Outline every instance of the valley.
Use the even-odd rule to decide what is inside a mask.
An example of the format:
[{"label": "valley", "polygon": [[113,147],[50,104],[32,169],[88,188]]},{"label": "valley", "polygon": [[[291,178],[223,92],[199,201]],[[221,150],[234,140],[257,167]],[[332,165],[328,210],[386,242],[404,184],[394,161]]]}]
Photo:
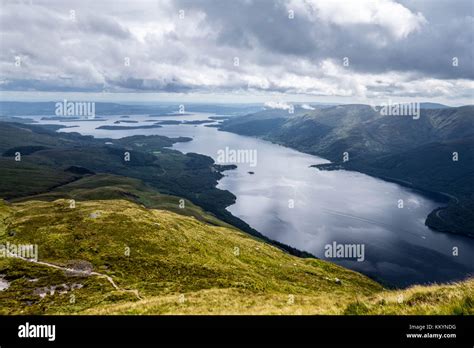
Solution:
[{"label": "valley", "polygon": [[[16,259],[2,259],[0,274],[9,287],[0,293],[4,301],[15,291],[18,301],[11,303],[12,313],[27,313],[144,314],[170,313],[323,314],[452,313],[470,311],[471,280],[465,278],[470,272],[469,252],[471,246],[468,240],[431,231],[419,219],[429,214],[444,197],[433,194],[432,200],[417,193],[352,172],[324,178],[328,172],[317,169],[349,168],[340,163],[334,163],[257,139],[235,135],[206,126],[212,121],[223,122],[219,127],[246,117],[232,116],[218,119],[210,114],[169,115],[160,129],[103,129],[104,125],[113,124],[117,115],[93,123],[71,120],[69,128],[64,128],[61,120],[41,120],[33,115],[36,123],[0,123],[1,177],[0,191],[8,203],[3,203],[4,241],[31,241],[39,246],[42,265]],[[270,270],[264,266],[265,275],[279,284],[256,283],[259,276],[246,263],[238,265],[246,275],[238,281],[226,270],[208,269],[218,259],[208,249],[215,242],[237,261],[247,247],[247,237],[253,244],[253,250],[274,249],[273,260],[287,259]],[[50,287],[74,288],[69,275],[60,272],[79,261],[90,263],[94,274],[110,277],[115,286],[105,277],[84,275],[74,293],[82,298],[82,305],[69,306],[70,292],[37,298],[35,293],[48,293]],[[336,242],[364,243],[367,254],[353,260],[324,259],[324,244]],[[195,251],[175,239],[176,233],[188,235],[182,243],[188,243],[201,227],[205,233],[198,242],[207,261],[200,261],[189,275],[182,267],[196,258]],[[140,244],[146,234],[155,239],[158,232],[165,233],[155,247],[178,248],[180,255],[187,254],[192,259],[176,261]],[[227,150],[256,150],[253,162],[243,161],[236,166],[218,159]],[[145,224],[151,228],[149,232],[141,232],[143,221],[134,213],[122,223],[130,210],[142,214],[168,213],[167,223],[154,218]],[[311,287],[301,276],[309,262],[320,276]],[[125,261],[138,256],[134,251],[140,250],[139,255],[144,268],[138,272],[125,268]],[[353,182],[353,186],[341,186],[323,199],[317,199],[329,184],[336,188],[338,180]],[[370,203],[366,194],[379,190],[394,197]],[[287,282],[288,269],[278,269],[289,262],[297,269],[291,287]],[[365,212],[348,208],[357,201],[365,193]],[[455,261],[449,257],[450,245],[461,246],[462,253]],[[131,115],[138,127],[145,124],[150,115]],[[407,306],[398,303],[400,298],[424,298]],[[396,200],[405,196],[408,209],[396,209]],[[252,264],[265,265],[270,254],[263,253]],[[341,297],[336,304],[334,298],[323,295],[326,291],[332,293],[339,288]],[[215,228],[225,231],[219,243],[212,239]],[[111,230],[94,242],[95,235],[109,224]],[[422,283],[445,282],[449,279],[453,285],[409,285]],[[396,243],[387,244],[380,236],[396,237]],[[24,278],[43,280],[25,287]],[[403,266],[402,260],[417,267],[417,273]],[[319,182],[313,190],[301,185],[306,182]],[[441,305],[431,302],[439,296],[447,296]],[[93,221],[100,222],[96,230],[86,231]],[[164,273],[157,268],[177,267],[177,275],[170,269]],[[70,220],[66,215],[73,211],[81,214]],[[289,199],[294,201],[294,207],[283,209]],[[383,211],[398,215],[389,221]],[[382,260],[399,267],[381,267]],[[226,241],[234,235],[239,236],[238,243]],[[329,290],[321,282],[328,282],[336,287]],[[20,162],[14,162],[17,152],[22,154]],[[338,194],[347,196],[343,206]],[[266,196],[272,199],[266,202],[257,198]],[[75,226],[83,218],[87,225]],[[347,229],[360,232],[348,236]],[[154,243],[151,239],[145,242],[151,248]],[[268,210],[272,205],[278,216]],[[394,286],[407,289],[388,290]],[[308,203],[318,206],[315,212]],[[75,209],[69,209],[72,199]],[[400,247],[400,257],[394,252]],[[131,274],[141,274],[142,280]]]}]

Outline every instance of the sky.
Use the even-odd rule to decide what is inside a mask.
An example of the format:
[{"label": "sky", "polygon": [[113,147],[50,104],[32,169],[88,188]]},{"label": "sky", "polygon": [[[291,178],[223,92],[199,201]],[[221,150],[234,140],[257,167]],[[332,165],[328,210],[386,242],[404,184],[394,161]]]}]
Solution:
[{"label": "sky", "polygon": [[307,102],[337,102],[341,103],[399,101],[432,101],[454,105],[473,104],[474,90],[474,0],[356,0],[146,0],[140,1],[102,0],[32,0],[18,1],[0,0],[0,100],[60,100],[64,98],[88,100],[129,101],[275,102],[284,101]]}]

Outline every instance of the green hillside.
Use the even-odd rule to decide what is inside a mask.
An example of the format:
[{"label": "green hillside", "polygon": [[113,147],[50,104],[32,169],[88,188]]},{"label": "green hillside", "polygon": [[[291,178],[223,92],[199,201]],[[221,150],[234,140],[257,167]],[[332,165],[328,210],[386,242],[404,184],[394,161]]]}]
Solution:
[{"label": "green hillside", "polygon": [[360,274],[321,260],[296,257],[233,228],[216,226],[165,210],[150,209],[125,200],[94,200],[77,202],[73,209],[68,200],[59,199],[51,202],[33,200],[12,204],[0,203],[0,243],[38,244],[40,264],[10,257],[0,259],[0,274],[9,284],[8,288],[0,293],[0,314],[262,314],[318,314],[417,313],[472,314],[474,310],[474,282],[470,281],[446,286],[418,287],[397,291],[384,290],[380,285]]}]

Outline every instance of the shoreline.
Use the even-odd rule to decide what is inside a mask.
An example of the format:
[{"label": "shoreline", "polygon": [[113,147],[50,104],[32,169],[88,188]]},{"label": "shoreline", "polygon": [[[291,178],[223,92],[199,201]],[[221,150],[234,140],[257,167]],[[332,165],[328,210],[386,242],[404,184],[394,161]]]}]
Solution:
[{"label": "shoreline", "polygon": [[[458,203],[460,201],[456,196],[443,192],[428,190],[417,186],[410,182],[403,180],[381,175],[369,170],[366,171],[357,167],[347,167],[342,164],[330,163],[322,164],[311,165],[311,167],[324,171],[333,171],[340,170],[355,171],[387,182],[394,183],[403,187],[407,188],[439,203],[443,205],[437,207],[430,212],[428,214],[425,219],[425,226],[436,232],[464,236],[470,238],[474,238],[474,234],[460,233],[453,232],[447,229],[440,229],[435,226],[436,221],[439,220],[443,221],[438,213],[448,208],[450,202]],[[431,220],[436,219],[438,220]]]},{"label": "shoreline", "polygon": [[[354,171],[363,174],[388,182],[394,183],[406,188],[410,189],[421,194],[427,198],[434,200],[445,205],[442,205],[436,208],[427,215],[425,219],[425,226],[436,232],[462,236],[469,238],[474,238],[474,234],[454,232],[450,230],[437,228],[435,225],[437,221],[444,221],[439,217],[438,213],[448,208],[450,202],[458,203],[459,199],[455,196],[444,192],[433,191],[416,186],[408,181],[384,176],[376,173],[376,172],[357,167],[347,167],[340,163],[335,163],[332,162],[328,163],[317,164],[309,166],[322,170],[328,171],[341,170]],[[270,143],[282,146],[308,155],[320,157],[322,159],[329,161],[330,160],[320,155],[289,146],[285,143],[279,142],[273,139],[269,139],[259,136],[249,136],[251,137],[270,142]],[[241,134],[218,128],[218,131],[228,132],[239,135]]]}]

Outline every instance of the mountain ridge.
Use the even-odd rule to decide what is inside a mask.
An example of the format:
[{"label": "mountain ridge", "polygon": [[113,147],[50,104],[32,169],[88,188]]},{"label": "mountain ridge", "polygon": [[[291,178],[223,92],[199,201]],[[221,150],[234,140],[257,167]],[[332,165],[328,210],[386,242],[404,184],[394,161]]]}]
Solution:
[{"label": "mountain ridge", "polygon": [[[427,192],[432,192],[452,197],[442,211],[430,214],[425,221],[428,226],[439,231],[456,233],[472,236],[474,229],[474,163],[474,105],[437,109],[421,109],[420,119],[404,116],[382,116],[374,107],[358,104],[356,105],[343,105],[321,108],[294,115],[281,111],[277,118],[264,111],[249,115],[225,120],[218,129],[240,134],[256,136],[300,151],[328,159],[333,163],[315,166],[320,169],[344,169],[358,171],[381,178],[390,178],[394,181]],[[259,122],[260,118],[265,118],[266,127]],[[344,162],[345,153],[350,158]],[[452,177],[457,178],[454,183]],[[257,123],[258,127],[252,127]]]}]

